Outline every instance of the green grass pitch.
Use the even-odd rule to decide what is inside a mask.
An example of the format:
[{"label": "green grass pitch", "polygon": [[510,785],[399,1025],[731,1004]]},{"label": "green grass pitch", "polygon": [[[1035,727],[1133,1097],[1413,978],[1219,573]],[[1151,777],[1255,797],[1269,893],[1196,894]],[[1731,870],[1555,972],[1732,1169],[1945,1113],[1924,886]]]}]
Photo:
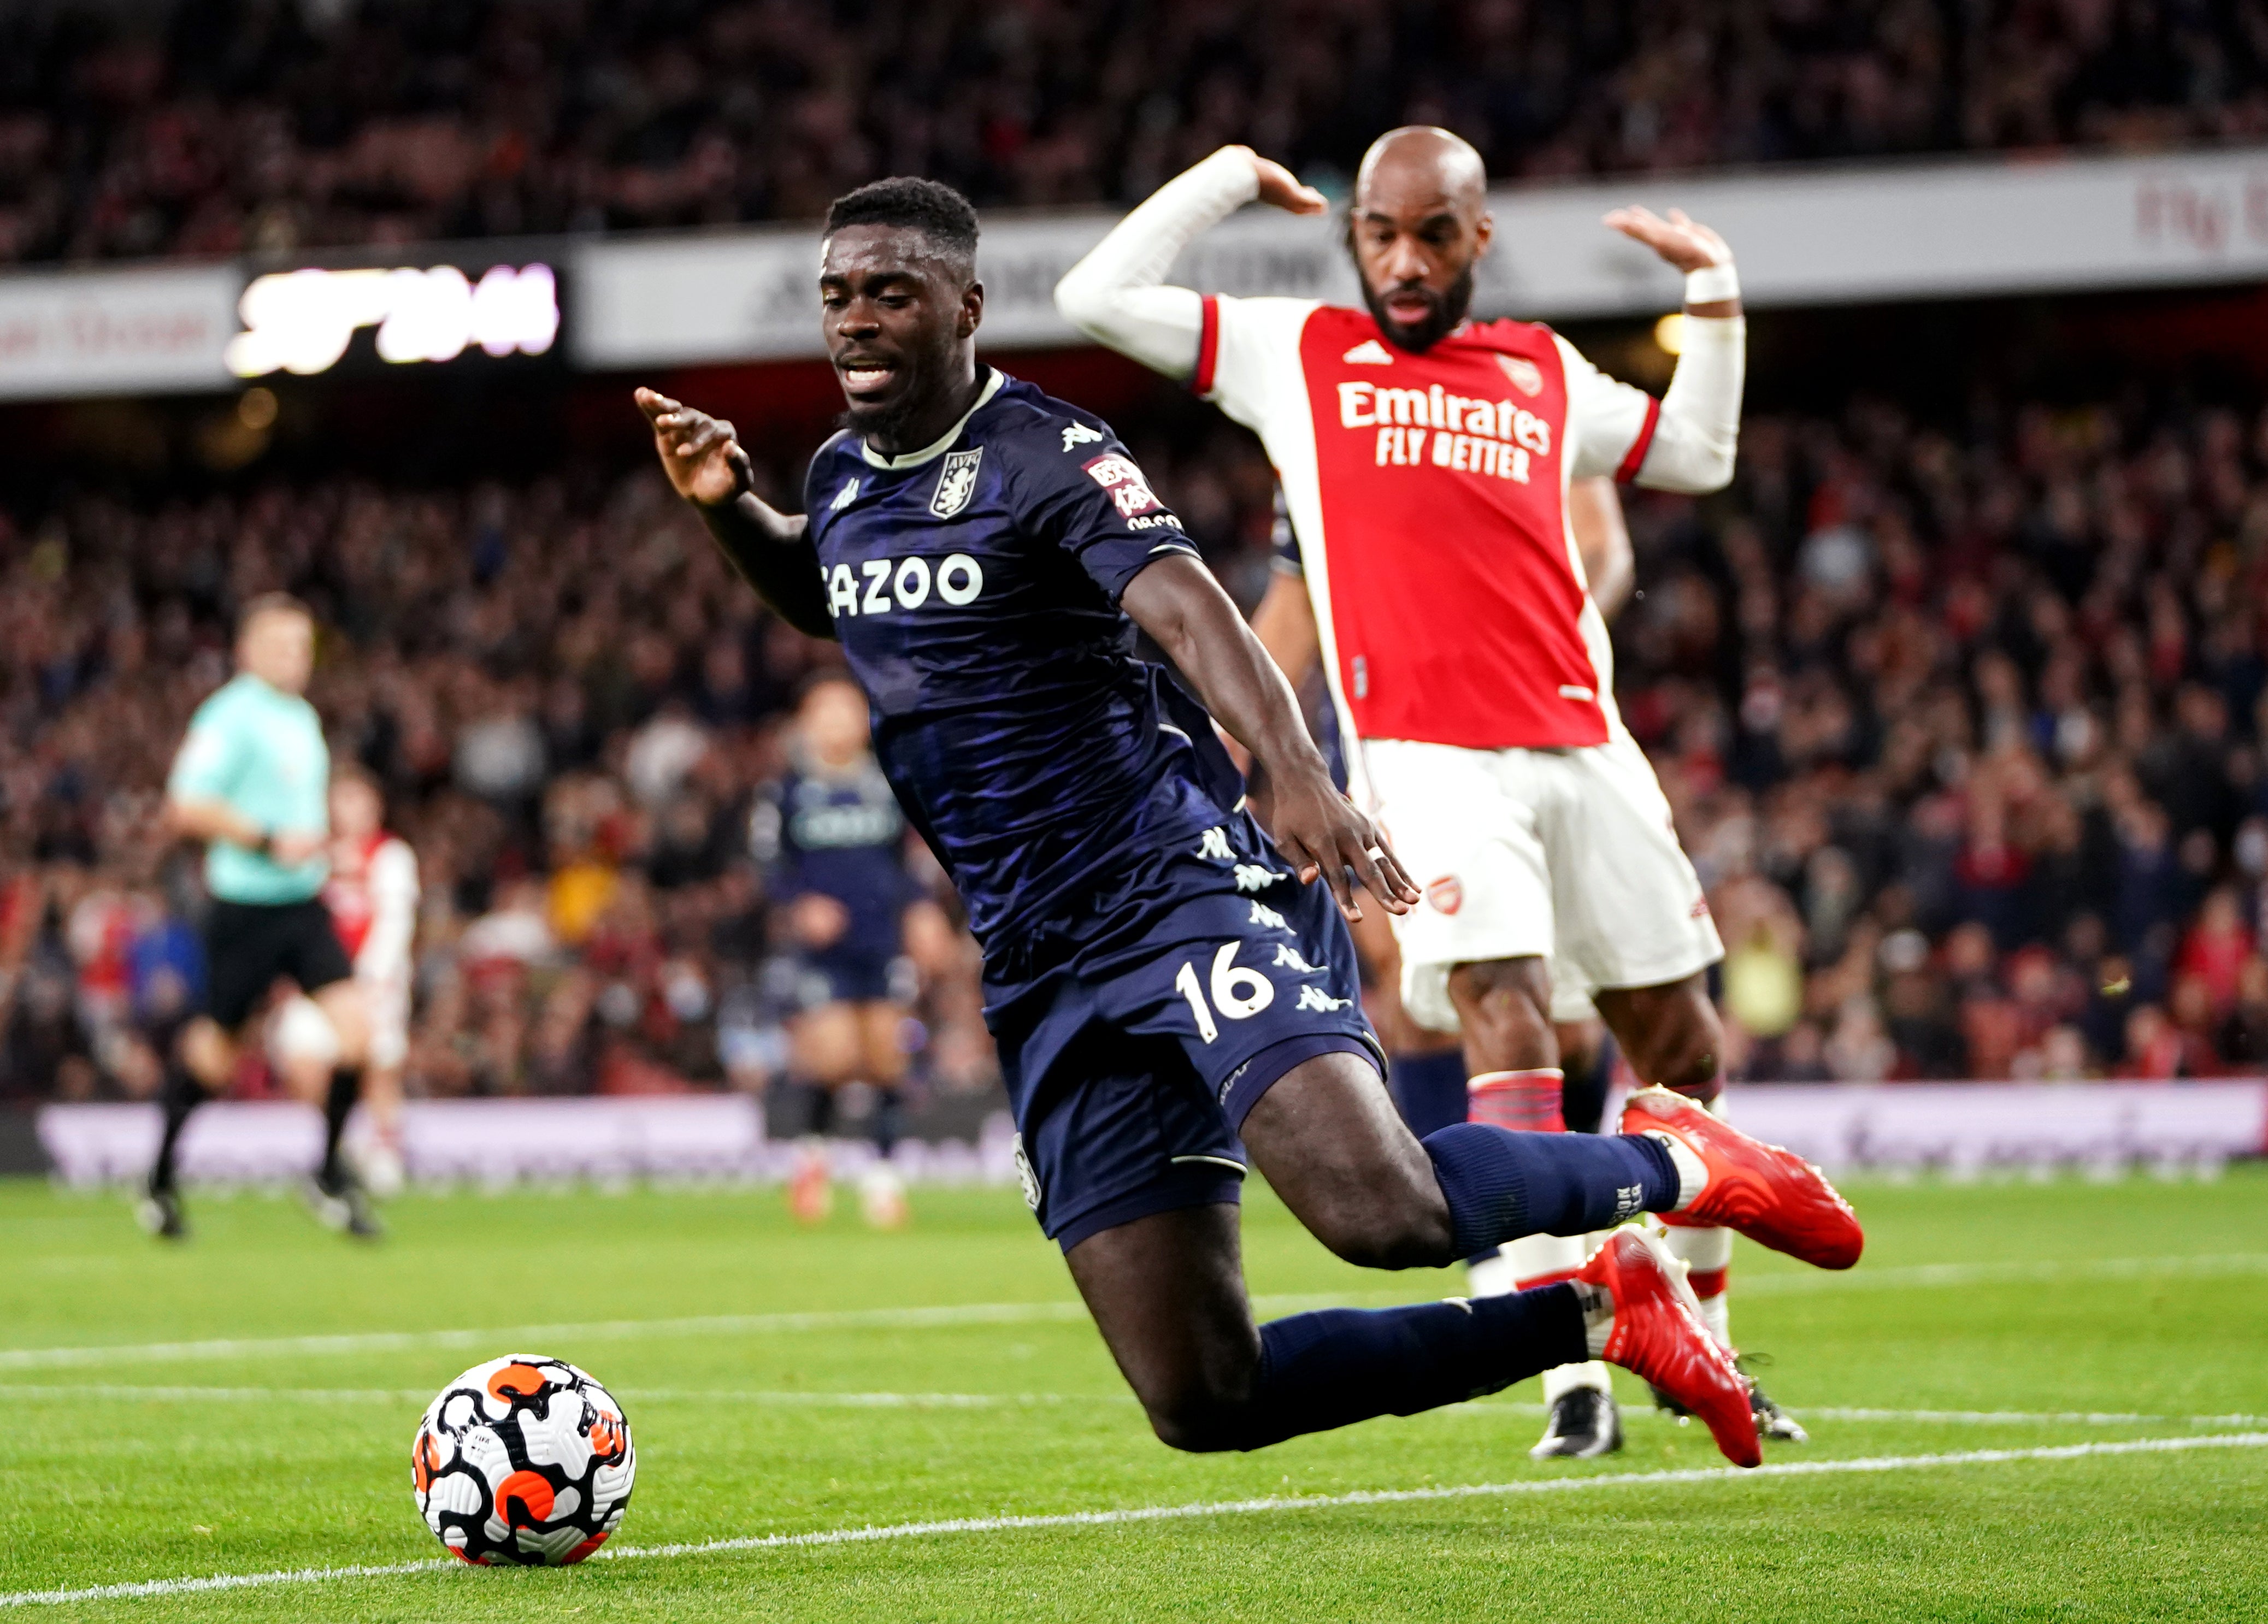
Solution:
[{"label": "green grass pitch", "polygon": [[[1814,1429],[1812,1444],[1770,1450],[1770,1462],[1834,1470],[1726,1474],[1705,1433],[1657,1417],[1626,1387],[1627,1451],[1596,1466],[1534,1466],[1535,1385],[1425,1417],[1377,1422],[1239,1458],[1177,1457],[1152,1440],[1046,1245],[1011,1192],[917,1192],[910,1231],[870,1235],[850,1212],[809,1233],[787,1223],[775,1191],[414,1195],[394,1204],[386,1243],[357,1250],[276,1199],[194,1200],[195,1241],[169,1253],[135,1231],[122,1202],[0,1183],[0,1618],[177,1620],[1373,1620],[2249,1619],[2268,1617],[2268,1175],[2252,1167],[2213,1183],[1854,1184],[1871,1246],[1853,1275],[1818,1276],[1743,1245],[1734,1265],[1734,1326],[1744,1346],[1774,1355],[1767,1385]],[[560,1356],[594,1370],[626,1404],[641,1456],[634,1503],[607,1556],[567,1571],[416,1569],[73,1601],[42,1593],[210,1576],[424,1563],[440,1554],[412,1507],[407,1447],[425,1398],[475,1360],[520,1349]],[[1454,1293],[1458,1275],[1368,1275],[1336,1264],[1256,1189],[1246,1220],[1249,1272],[1263,1311]],[[855,1541],[659,1553],[655,1547],[954,1519],[981,1525]],[[997,1519],[1172,1508],[1175,1516],[1001,1528]],[[1366,1501],[1364,1493],[1482,1489]]]}]

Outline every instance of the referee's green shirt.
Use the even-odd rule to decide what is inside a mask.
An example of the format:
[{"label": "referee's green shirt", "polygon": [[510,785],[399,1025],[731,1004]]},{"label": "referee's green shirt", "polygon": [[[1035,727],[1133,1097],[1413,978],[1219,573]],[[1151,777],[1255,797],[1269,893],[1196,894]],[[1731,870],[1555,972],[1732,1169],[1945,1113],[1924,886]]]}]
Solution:
[{"label": "referee's green shirt", "polygon": [[[218,800],[269,831],[328,833],[329,760],[317,713],[305,699],[282,692],[247,672],[237,676],[205,700],[195,714],[169,777],[168,795],[175,800]],[[321,855],[293,867],[281,864],[254,849],[217,840],[207,846],[205,870],[208,889],[217,899],[239,903],[273,905],[306,900],[318,895],[328,875],[328,860]]]}]

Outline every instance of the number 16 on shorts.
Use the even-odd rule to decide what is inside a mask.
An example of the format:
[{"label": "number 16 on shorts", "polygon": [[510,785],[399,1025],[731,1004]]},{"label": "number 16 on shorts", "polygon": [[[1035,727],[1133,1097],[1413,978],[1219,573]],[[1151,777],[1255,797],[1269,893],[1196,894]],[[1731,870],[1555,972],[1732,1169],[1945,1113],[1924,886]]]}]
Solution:
[{"label": "number 16 on shorts", "polygon": [[1270,1007],[1276,995],[1273,985],[1262,973],[1233,963],[1239,942],[1223,943],[1213,956],[1209,978],[1210,1003],[1205,988],[1202,987],[1195,961],[1185,960],[1175,975],[1174,987],[1188,1002],[1202,1040],[1209,1045],[1220,1035],[1214,1010],[1223,1018],[1237,1020],[1248,1019]]}]

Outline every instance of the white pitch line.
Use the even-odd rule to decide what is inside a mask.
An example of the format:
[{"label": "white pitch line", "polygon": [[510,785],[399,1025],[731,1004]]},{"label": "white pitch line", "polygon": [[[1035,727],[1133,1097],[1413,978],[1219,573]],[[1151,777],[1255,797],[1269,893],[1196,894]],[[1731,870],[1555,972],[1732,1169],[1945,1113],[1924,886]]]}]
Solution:
[{"label": "white pitch line", "polygon": [[1915,1409],[1805,1406],[1798,1417],[1855,1422],[1900,1422],[1969,1425],[2027,1424],[2183,1424],[2198,1427],[2218,1426],[2246,1428],[2268,1425],[2268,1416],[2241,1413],[2190,1415],[2101,1412],[2038,1412]]},{"label": "white pitch line", "polygon": [[[1582,1492],[1603,1488],[1666,1484],[1706,1484],[2196,1451],[2204,1449],[2268,1447],[2268,1431],[2196,1437],[2083,1443],[2069,1445],[1788,1463],[1747,1469],[1728,1466],[1533,1479],[1516,1481],[1308,1495],[1285,1495],[1067,1513],[947,1519],[601,1549],[592,1560],[625,1561],[858,1544],[937,1536],[1123,1525],[1228,1516],[1307,1512],[1352,1507]],[[0,1607],[39,1606],[405,1576],[462,1567],[446,1558],[400,1563],[153,1580],[80,1588],[0,1593]]]},{"label": "white pitch line", "polygon": [[[1076,1301],[948,1304],[930,1306],[699,1316],[479,1328],[461,1328],[69,1347],[0,1348],[0,1370],[282,1356],[331,1356],[563,1341],[635,1340],[644,1337],[742,1335],[850,1329],[927,1329],[1012,1324],[1087,1323],[1085,1305]],[[1252,1305],[1262,1312],[1289,1312],[1347,1304],[1347,1293],[1256,1296]]]},{"label": "white pitch line", "polygon": [[[634,1403],[747,1403],[802,1407],[865,1409],[958,1409],[1135,1403],[1130,1393],[1085,1395],[1046,1393],[987,1393],[712,1389],[644,1389],[615,1386],[609,1391]],[[55,1399],[176,1402],[301,1400],[315,1402],[412,1404],[422,1407],[432,1396],[420,1390],[39,1383],[0,1385],[0,1400]]]},{"label": "white pitch line", "polygon": [[2268,1274],[2268,1252],[2090,1260],[2048,1260],[1987,1263],[1938,1263],[1803,1274],[1742,1275],[1734,1290],[1741,1296],[1802,1294],[1822,1290],[1955,1287],[1982,1284],[2052,1283],[2066,1280],[2139,1279]]},{"label": "white pitch line", "polygon": [[[493,1348],[500,1345],[848,1330],[918,1330],[996,1325],[1086,1322],[1086,1310],[1077,1302],[1027,1302],[702,1316],[523,1326],[83,1346],[0,1348],[0,1370],[288,1356],[321,1356],[453,1348]],[[1955,1287],[1982,1284],[2268,1274],[2268,1252],[1991,1264],[1928,1264],[1832,1273],[1744,1275],[1737,1290],[1744,1297],[1857,1290]],[[1411,1300],[1397,1292],[1275,1294],[1253,1297],[1253,1308],[1263,1313],[1293,1312],[1325,1306],[1381,1305]]]},{"label": "white pitch line", "polygon": [[[1086,1405],[1132,1405],[1136,1400],[1127,1393],[1083,1394],[1030,1392],[1003,1393],[923,1392],[635,1388],[617,1386],[611,1391],[635,1403],[741,1403],[799,1407],[860,1409],[988,1409]],[[38,1383],[0,1385],[0,1399],[193,1402],[297,1400],[328,1403],[423,1404],[431,1397],[421,1390]],[[2162,1424],[2231,1428],[2268,1427],[2268,1415],[2242,1413],[2182,1415],[2165,1414],[2089,1411],[2042,1412],[1872,1407],[1802,1405],[1798,1418],[1858,1422],[1904,1422],[1970,1425],[2083,1424]],[[1435,1414],[1543,1415],[1549,1407],[1530,1401],[1487,1399],[1446,1406]]]}]

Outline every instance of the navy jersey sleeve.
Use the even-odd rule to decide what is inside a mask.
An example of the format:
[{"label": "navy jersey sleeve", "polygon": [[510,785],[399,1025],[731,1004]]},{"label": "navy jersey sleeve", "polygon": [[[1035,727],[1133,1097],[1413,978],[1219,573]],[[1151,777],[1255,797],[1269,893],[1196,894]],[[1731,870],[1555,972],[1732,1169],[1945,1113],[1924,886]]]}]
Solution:
[{"label": "navy jersey sleeve", "polygon": [[1051,420],[1046,430],[1022,436],[1013,476],[1020,518],[1033,533],[1070,552],[1116,607],[1127,584],[1155,558],[1173,553],[1198,556],[1179,518],[1157,498],[1138,465],[1105,426],[1078,420]]}]

